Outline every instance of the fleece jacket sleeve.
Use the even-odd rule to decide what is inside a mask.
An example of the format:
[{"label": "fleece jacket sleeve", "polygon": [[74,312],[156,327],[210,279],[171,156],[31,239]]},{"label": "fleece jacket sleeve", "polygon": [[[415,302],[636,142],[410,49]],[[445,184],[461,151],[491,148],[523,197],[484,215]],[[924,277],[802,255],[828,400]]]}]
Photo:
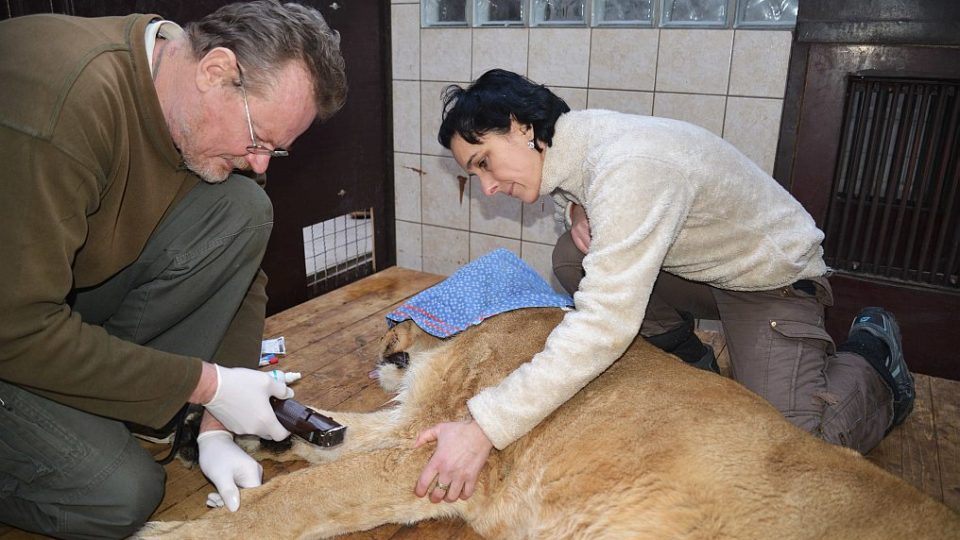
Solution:
[{"label": "fleece jacket sleeve", "polygon": [[[652,288],[671,243],[679,233],[693,200],[694,191],[681,173],[666,163],[648,159],[641,161],[626,157],[597,170],[584,202],[591,224],[592,238],[591,249],[584,260],[585,276],[575,297],[576,309],[568,313],[547,339],[544,350],[522,365],[496,386],[484,389],[467,403],[471,414],[497,448],[502,449],[528,432],[619,358],[638,333]],[[645,190],[631,189],[641,176],[644,180]]]},{"label": "fleece jacket sleeve", "polygon": [[19,180],[4,183],[8,190],[0,197],[0,240],[5,262],[0,267],[0,378],[61,403],[97,414],[159,428],[184,404],[199,380],[202,360],[153,350],[109,335],[102,327],[85,323],[67,302],[73,286],[72,261],[87,237],[86,217],[98,207],[100,178],[86,166],[49,143],[12,129],[0,127],[0,159],[6,166],[3,174]]}]

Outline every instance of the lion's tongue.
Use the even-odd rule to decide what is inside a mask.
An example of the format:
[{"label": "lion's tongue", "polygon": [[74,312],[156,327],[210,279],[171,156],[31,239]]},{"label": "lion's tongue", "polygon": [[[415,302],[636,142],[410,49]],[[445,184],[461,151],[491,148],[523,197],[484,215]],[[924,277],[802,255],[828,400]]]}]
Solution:
[{"label": "lion's tongue", "polygon": [[371,379],[377,379],[379,378],[379,374],[377,369],[374,369],[368,373],[368,377]]}]

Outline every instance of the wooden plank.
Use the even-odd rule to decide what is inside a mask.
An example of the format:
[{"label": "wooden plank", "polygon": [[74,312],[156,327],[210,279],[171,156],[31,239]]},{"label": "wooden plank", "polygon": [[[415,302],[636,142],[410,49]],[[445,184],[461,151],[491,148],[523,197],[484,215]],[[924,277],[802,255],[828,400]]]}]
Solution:
[{"label": "wooden plank", "polygon": [[899,477],[937,500],[944,500],[940,479],[940,463],[937,448],[933,398],[931,387],[932,377],[916,374],[915,379],[916,397],[913,411],[903,424],[893,429],[880,444],[866,456],[870,461]]},{"label": "wooden plank", "polygon": [[408,284],[424,280],[428,281],[433,277],[442,279],[442,276],[437,276],[396,267],[392,267],[312,299],[269,317],[267,321],[268,325],[281,328],[287,325],[299,323],[310,318],[310,314],[323,311],[352,303],[365,296],[385,293],[397,289],[421,290],[427,286],[415,287],[408,287]]},{"label": "wooden plank", "polygon": [[[282,369],[289,371],[299,371],[304,374],[311,373],[322,368],[329,363],[346,354],[356,352],[358,349],[372,345],[376,346],[388,328],[383,317],[391,308],[387,308],[356,323],[328,335],[324,338],[313,342],[282,358],[279,364]],[[369,359],[371,370],[375,361],[376,348]],[[317,325],[322,326],[323,322]]]},{"label": "wooden plank", "polygon": [[[908,443],[906,439],[907,432],[912,429],[913,424],[921,421],[915,414],[911,414],[902,425],[894,429],[872,450],[865,455],[867,459],[880,467],[902,478],[904,474],[905,447]],[[915,384],[920,395],[929,395],[929,381],[919,374],[915,379]]]},{"label": "wooden plank", "polygon": [[206,499],[210,489],[197,489],[184,496],[170,505],[164,510],[151,516],[150,520],[169,521],[182,521],[199,518],[209,510],[206,506]]},{"label": "wooden plank", "polygon": [[175,460],[164,467],[167,474],[164,497],[154,514],[161,515],[184,499],[198,491],[213,489],[210,484],[199,469],[199,465],[189,468],[177,460]]},{"label": "wooden plank", "polygon": [[[902,430],[896,429],[888,434],[877,446],[865,455],[867,459],[876,465],[898,476],[902,476],[902,455],[903,453]],[[905,423],[912,422],[909,416]]]},{"label": "wooden plank", "polygon": [[931,393],[934,406],[933,413],[936,432],[936,441],[940,466],[940,480],[944,504],[960,514],[960,381],[956,381],[938,378],[931,378]]},{"label": "wooden plank", "polygon": [[[407,291],[401,294],[393,295],[388,299],[397,301],[385,304],[385,300],[345,308],[334,318],[324,318],[317,314],[313,322],[305,322],[288,329],[292,332],[284,335],[289,353],[274,367],[290,371],[298,371],[305,375],[313,372],[341,356],[372,344],[377,344],[387,328],[385,315],[400,305],[408,298],[418,291]],[[364,360],[368,366],[368,371],[374,367],[376,358],[376,348]]]},{"label": "wooden plank", "polygon": [[307,381],[302,385],[295,387],[297,399],[317,407],[327,409],[337,408],[340,403],[375,382],[367,377],[371,364],[367,362],[376,352],[378,344],[371,344],[355,352],[344,355],[329,364],[305,377]]},{"label": "wooden plank", "polygon": [[[269,338],[284,336],[288,354],[317,342],[366,318],[371,314],[399,304],[422,290],[440,281],[444,277],[431,274],[409,275],[409,270],[390,270],[382,272],[385,276],[377,274],[343,288],[355,292],[350,294],[340,289],[285,311],[268,319],[263,334]],[[328,295],[335,295],[339,299],[329,300]]]},{"label": "wooden plank", "polygon": [[387,306],[404,300],[444,279],[442,276],[393,267],[326,294],[272,316],[266,322],[264,333],[267,337],[296,332],[297,327],[307,326],[311,328],[321,321],[333,332]]},{"label": "wooden plank", "polygon": [[897,428],[901,433],[903,453],[901,478],[937,500],[943,500],[940,479],[939,460],[937,454],[930,376],[916,374],[915,378],[916,386],[916,397],[913,410],[908,421]]},{"label": "wooden plank", "polygon": [[337,536],[337,540],[389,540],[399,530],[403,528],[401,525],[395,524],[388,524],[366,531]]},{"label": "wooden plank", "polygon": [[368,373],[375,367],[380,338],[387,328],[381,314],[377,313],[351,327],[345,329],[286,358],[281,363],[284,370],[301,372],[305,377],[293,386],[298,400],[323,408],[333,408],[368,386],[378,386],[375,380],[367,378]]},{"label": "wooden plank", "polygon": [[284,337],[288,355],[322,341],[334,334],[355,325],[369,317],[371,313],[376,312],[389,306],[396,306],[403,302],[403,298],[386,300],[375,298],[365,302],[346,306],[327,315],[317,314],[313,320],[299,324],[281,333],[267,335],[267,337]]}]

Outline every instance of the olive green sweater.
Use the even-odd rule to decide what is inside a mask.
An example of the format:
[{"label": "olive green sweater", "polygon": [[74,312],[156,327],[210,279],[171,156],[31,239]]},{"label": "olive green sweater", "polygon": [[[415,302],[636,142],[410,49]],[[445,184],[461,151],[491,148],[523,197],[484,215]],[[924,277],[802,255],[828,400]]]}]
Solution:
[{"label": "olive green sweater", "polygon": [[[169,207],[200,180],[184,168],[165,123],[146,58],[143,32],[152,15],[87,19],[53,15],[13,18],[0,24],[0,244],[0,378],[54,400],[96,414],[157,427],[169,420],[187,399],[199,380],[201,360],[146,348],[110,336],[101,327],[84,323],[67,301],[73,289],[97,285],[134,261]],[[260,318],[248,324],[235,320],[230,332],[241,335],[262,327],[262,308]],[[265,304],[260,278],[241,311],[252,303]]]}]

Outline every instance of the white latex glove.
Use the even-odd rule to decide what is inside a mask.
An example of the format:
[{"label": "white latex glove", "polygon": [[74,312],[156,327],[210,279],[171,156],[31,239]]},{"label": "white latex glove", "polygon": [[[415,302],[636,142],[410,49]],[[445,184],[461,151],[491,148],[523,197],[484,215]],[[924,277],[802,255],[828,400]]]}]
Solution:
[{"label": "white latex glove", "polygon": [[262,485],[262,466],[235,444],[231,433],[221,430],[211,430],[198,435],[199,459],[200,468],[205,475],[214,485],[219,493],[208,495],[207,504],[215,506],[225,506],[233,513],[240,507],[240,488],[249,488]]},{"label": "white latex glove", "polygon": [[230,432],[238,434],[251,434],[277,441],[287,438],[290,434],[278,421],[269,402],[271,396],[281,399],[288,399],[294,396],[293,390],[287,387],[282,378],[273,377],[268,373],[242,368],[225,368],[215,364],[218,376],[218,385],[214,397],[205,406]]}]

